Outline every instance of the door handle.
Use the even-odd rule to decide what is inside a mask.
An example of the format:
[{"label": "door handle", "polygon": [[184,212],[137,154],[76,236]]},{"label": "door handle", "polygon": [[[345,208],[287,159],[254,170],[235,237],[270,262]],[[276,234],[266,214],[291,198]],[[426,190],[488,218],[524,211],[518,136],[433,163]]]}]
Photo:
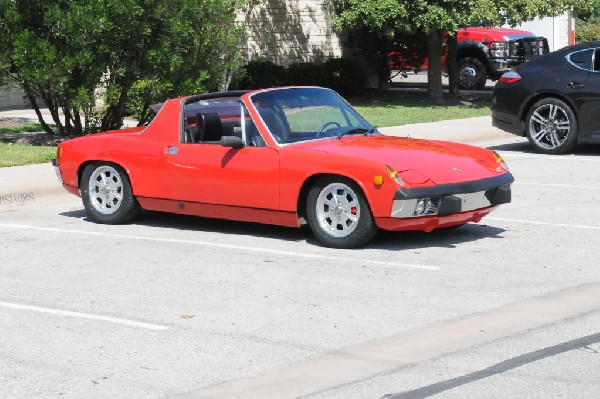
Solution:
[{"label": "door handle", "polygon": [[578,82],[569,82],[567,86],[570,88],[575,89],[579,89],[584,87],[584,85],[582,83]]}]

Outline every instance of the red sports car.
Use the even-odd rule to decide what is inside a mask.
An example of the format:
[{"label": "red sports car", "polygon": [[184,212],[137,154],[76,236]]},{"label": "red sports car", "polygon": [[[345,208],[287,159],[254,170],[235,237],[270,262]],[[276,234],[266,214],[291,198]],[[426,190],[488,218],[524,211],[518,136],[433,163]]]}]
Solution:
[{"label": "red sports car", "polygon": [[339,248],[357,247],[371,240],[379,228],[387,230],[430,230],[478,221],[500,204],[510,202],[513,178],[502,158],[496,153],[482,148],[447,142],[383,136],[334,91],[315,87],[290,87],[254,91],[210,93],[170,100],[157,107],[158,113],[148,126],[104,133],[68,140],[59,145],[54,163],[60,180],[68,191],[81,197],[89,218],[95,222],[113,224],[126,222],[137,216],[141,209],[298,227],[308,223],[317,239],[327,246]]}]

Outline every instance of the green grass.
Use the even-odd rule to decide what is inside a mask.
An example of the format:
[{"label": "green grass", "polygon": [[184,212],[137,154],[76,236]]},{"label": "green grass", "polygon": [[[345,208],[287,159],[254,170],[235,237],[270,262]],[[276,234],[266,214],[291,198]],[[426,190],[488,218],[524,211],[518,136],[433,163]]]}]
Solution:
[{"label": "green grass", "polygon": [[490,110],[492,97],[491,93],[469,94],[461,94],[457,96],[451,96],[445,95],[443,100],[439,102],[433,102],[429,100],[426,92],[378,91],[371,90],[348,98],[349,102],[371,123],[376,126],[382,127],[403,125],[407,124],[433,122],[451,119],[457,119],[490,115]]},{"label": "green grass", "polygon": [[23,165],[50,162],[56,155],[56,147],[28,146],[29,145],[9,144],[0,142],[0,167],[18,166]]},{"label": "green grass", "polygon": [[395,126],[416,123],[433,122],[442,120],[466,118],[490,115],[490,108],[486,106],[437,105],[412,105],[390,104],[362,104],[355,107],[361,115],[367,119],[372,124],[379,127]]},{"label": "green grass", "polygon": [[22,124],[17,126],[7,127],[0,127],[0,134],[12,134],[28,132],[42,132],[43,129],[40,123],[34,122],[30,122]]}]

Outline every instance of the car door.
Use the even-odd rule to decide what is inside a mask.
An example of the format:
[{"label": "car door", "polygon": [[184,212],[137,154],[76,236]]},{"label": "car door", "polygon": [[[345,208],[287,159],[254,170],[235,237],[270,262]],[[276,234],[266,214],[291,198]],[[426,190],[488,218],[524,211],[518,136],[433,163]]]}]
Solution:
[{"label": "car door", "polygon": [[578,121],[580,134],[587,136],[594,134],[600,134],[600,104],[600,48],[592,48],[571,53],[566,57],[570,64],[567,66],[565,75],[562,80],[566,86],[566,94],[573,100],[578,110]]},{"label": "car door", "polygon": [[[223,146],[213,140],[210,142],[182,143],[175,149],[171,148],[168,157],[179,192],[180,200],[193,202],[275,210],[279,209],[279,155],[277,150],[265,146],[248,145],[238,149]],[[241,117],[247,125],[247,118]],[[215,135],[210,133],[214,140]]]}]

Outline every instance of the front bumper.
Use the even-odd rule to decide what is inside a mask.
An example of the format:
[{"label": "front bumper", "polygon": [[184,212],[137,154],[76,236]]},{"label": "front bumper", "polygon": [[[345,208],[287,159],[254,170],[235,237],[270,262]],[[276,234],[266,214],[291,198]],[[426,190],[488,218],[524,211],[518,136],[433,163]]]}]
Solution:
[{"label": "front bumper", "polygon": [[[391,218],[411,218],[445,216],[480,210],[511,202],[511,185],[514,181],[514,177],[509,172],[498,176],[472,181],[418,188],[399,188],[395,194],[391,214]],[[428,206],[422,213],[417,210],[418,201],[427,201]]]},{"label": "front bumper", "polygon": [[58,159],[54,158],[52,161],[52,164],[55,170],[56,175],[59,182],[68,192],[75,195],[80,196],[80,192],[78,187],[74,187],[69,185],[65,183],[60,170]]},{"label": "front bumper", "polygon": [[490,78],[495,80],[499,78],[502,74],[511,70],[515,67],[523,63],[523,59],[511,58],[495,58],[489,57],[489,64],[490,68],[489,73]]},{"label": "front bumper", "polygon": [[63,184],[65,184],[64,183],[61,172],[59,166],[58,160],[59,159],[55,158],[53,159],[52,160],[52,165],[54,166],[55,172],[60,183]]},{"label": "front bumper", "polygon": [[429,217],[407,218],[402,219],[396,218],[375,218],[375,222],[380,229],[391,231],[401,231],[418,230],[426,232],[430,232],[435,229],[459,226],[469,222],[479,222],[485,216],[494,210],[496,206],[478,210],[444,216]]},{"label": "front bumper", "polygon": [[491,113],[493,126],[510,133],[521,136],[524,136],[525,131],[524,126],[524,122],[520,119],[519,115],[508,113],[510,112],[504,112],[500,110],[496,107],[492,106]]}]

